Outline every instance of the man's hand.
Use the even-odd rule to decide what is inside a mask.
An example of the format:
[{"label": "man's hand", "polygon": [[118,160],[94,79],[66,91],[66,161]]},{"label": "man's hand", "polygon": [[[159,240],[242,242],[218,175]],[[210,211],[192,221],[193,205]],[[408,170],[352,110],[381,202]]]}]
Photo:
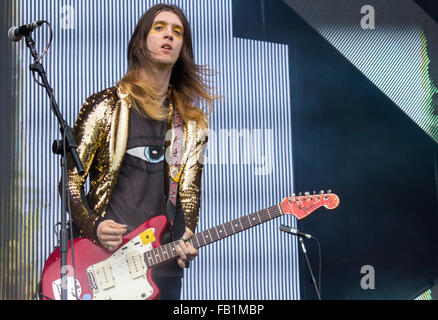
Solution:
[{"label": "man's hand", "polygon": [[179,242],[179,246],[177,250],[180,256],[177,261],[178,265],[182,268],[185,268],[188,261],[192,261],[197,255],[198,257],[198,249],[194,248],[191,243],[187,242],[193,235],[193,232],[186,228],[186,230],[182,238]]},{"label": "man's hand", "polygon": [[122,238],[123,234],[127,232],[127,225],[122,225],[117,223],[112,220],[105,220],[98,224],[97,231],[97,237],[102,246],[111,251],[115,251],[122,242]]}]

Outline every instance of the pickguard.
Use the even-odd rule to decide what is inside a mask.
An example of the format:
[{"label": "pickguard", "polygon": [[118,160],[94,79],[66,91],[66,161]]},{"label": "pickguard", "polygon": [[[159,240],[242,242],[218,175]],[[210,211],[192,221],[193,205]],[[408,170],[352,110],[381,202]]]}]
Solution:
[{"label": "pickguard", "polygon": [[152,242],[155,241],[153,227],[141,233],[116,251],[108,258],[87,268],[87,274],[89,283],[93,291],[93,299],[98,300],[144,300],[151,296],[154,290],[147,277],[147,273],[148,269],[144,260],[144,253],[152,249]]}]

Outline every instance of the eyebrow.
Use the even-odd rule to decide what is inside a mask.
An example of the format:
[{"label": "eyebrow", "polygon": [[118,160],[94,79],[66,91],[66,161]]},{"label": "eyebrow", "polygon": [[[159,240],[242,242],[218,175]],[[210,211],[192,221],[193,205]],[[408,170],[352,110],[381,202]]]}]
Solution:
[{"label": "eyebrow", "polygon": [[[152,24],[155,25],[160,23],[163,24],[167,25],[169,24],[165,21],[159,20],[157,21],[156,21]],[[181,25],[177,24],[172,24],[172,27],[178,27],[182,29],[183,31],[184,29]]]}]

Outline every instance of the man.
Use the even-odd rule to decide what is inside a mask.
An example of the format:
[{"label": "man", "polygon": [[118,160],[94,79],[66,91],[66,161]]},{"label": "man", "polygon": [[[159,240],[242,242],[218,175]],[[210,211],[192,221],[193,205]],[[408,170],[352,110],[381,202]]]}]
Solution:
[{"label": "man", "polygon": [[[109,250],[116,250],[122,241],[122,236],[154,216],[168,213],[170,231],[163,240],[163,244],[181,238],[177,263],[159,268],[154,272],[154,278],[160,289],[162,299],[179,299],[183,269],[199,252],[187,241],[194,233],[198,221],[203,154],[205,150],[207,121],[205,113],[196,106],[204,99],[210,107],[214,99],[208,92],[202,76],[207,75],[207,70],[195,64],[193,54],[190,26],[183,12],[177,6],[160,4],[149,9],[139,20],[128,46],[128,56],[129,70],[116,86],[97,93],[88,98],[82,107],[74,128],[74,134],[78,144],[78,151],[86,172],[83,177],[78,174],[72,162],[68,163],[68,188],[70,195],[70,213],[81,233]],[[83,186],[88,173],[90,177],[90,189],[85,199]]]}]

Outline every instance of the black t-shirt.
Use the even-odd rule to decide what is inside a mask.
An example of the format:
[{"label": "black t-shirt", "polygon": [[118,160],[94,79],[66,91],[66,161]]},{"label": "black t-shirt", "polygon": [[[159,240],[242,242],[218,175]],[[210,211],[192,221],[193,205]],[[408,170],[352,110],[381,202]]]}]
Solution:
[{"label": "black t-shirt", "polygon": [[166,127],[165,122],[151,120],[140,115],[135,110],[131,110],[129,125],[129,132],[126,152],[121,166],[119,172],[117,182],[113,191],[110,202],[106,210],[106,219],[111,219],[117,222],[128,226],[128,233],[132,231],[140,225],[155,216],[166,214],[165,186],[163,177],[164,173],[164,140]]},{"label": "black t-shirt", "polygon": [[[153,120],[139,114],[131,108],[129,124],[129,132],[126,153],[119,172],[117,183],[112,193],[111,199],[106,211],[105,219],[111,219],[118,223],[127,225],[129,233],[148,220],[158,215],[166,215],[166,201],[165,164],[165,144],[166,122]],[[162,240],[162,245],[181,237],[185,229],[183,213],[179,202],[174,224],[174,238],[170,239],[170,234],[165,234]],[[154,276],[183,276],[183,271],[175,261],[154,271]]]}]

